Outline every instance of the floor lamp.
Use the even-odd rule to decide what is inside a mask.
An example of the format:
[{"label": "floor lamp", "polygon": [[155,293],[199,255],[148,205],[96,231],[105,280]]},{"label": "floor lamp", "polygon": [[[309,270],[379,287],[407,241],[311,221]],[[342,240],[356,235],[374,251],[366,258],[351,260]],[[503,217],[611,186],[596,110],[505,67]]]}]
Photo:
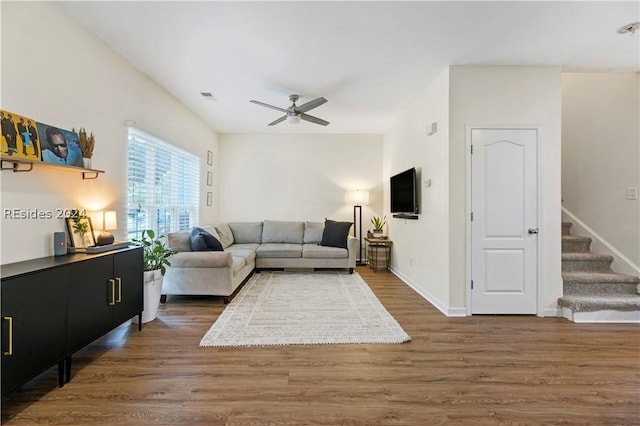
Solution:
[{"label": "floor lamp", "polygon": [[359,249],[357,263],[359,266],[364,264],[362,257],[362,205],[367,205],[369,201],[369,191],[356,190],[347,192],[347,198],[349,203],[354,205],[353,210],[353,236],[359,238]]}]

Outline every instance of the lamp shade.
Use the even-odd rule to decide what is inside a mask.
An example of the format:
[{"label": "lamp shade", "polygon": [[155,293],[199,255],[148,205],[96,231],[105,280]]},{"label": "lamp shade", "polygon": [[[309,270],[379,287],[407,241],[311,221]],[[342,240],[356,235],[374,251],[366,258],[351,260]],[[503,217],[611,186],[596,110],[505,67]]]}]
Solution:
[{"label": "lamp shade", "polygon": [[93,211],[88,214],[91,219],[93,229],[96,231],[117,230],[117,218],[116,211],[101,211]]},{"label": "lamp shade", "polygon": [[355,190],[347,192],[347,200],[349,204],[358,205],[367,205],[369,202],[369,191],[365,190]]},{"label": "lamp shade", "polygon": [[116,230],[117,228],[117,218],[116,211],[105,211],[104,214],[104,230]]},{"label": "lamp shade", "polygon": [[104,216],[103,211],[93,211],[88,213],[89,218],[90,217],[92,225],[94,231],[100,231],[104,230]]}]

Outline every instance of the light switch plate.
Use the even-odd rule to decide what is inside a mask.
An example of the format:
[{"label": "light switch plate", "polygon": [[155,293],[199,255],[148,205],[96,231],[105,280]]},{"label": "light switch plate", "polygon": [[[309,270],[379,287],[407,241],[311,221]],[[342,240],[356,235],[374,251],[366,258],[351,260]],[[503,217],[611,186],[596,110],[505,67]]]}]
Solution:
[{"label": "light switch plate", "polygon": [[638,198],[638,188],[636,187],[628,187],[626,192],[626,196],[627,200],[637,200]]}]

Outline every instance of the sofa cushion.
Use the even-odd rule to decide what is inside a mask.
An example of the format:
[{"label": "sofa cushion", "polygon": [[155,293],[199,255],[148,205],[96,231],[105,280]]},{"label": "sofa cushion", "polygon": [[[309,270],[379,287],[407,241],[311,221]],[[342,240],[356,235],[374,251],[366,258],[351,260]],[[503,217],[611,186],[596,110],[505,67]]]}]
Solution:
[{"label": "sofa cushion", "polygon": [[[256,257],[256,251],[257,245],[245,244],[235,244],[227,248],[227,252],[231,253],[232,256],[237,257],[241,257],[245,259],[248,263],[253,261]],[[253,246],[253,248],[250,247]]]},{"label": "sofa cushion", "polygon": [[304,235],[303,239],[303,243],[308,244],[314,244],[312,243],[318,244],[322,241],[322,237],[324,229],[324,223],[320,222],[305,222]]},{"label": "sofa cushion", "polygon": [[194,227],[190,234],[190,245],[191,251],[223,251],[223,248],[219,240],[210,233],[203,229],[198,227]]},{"label": "sofa cushion", "polygon": [[251,243],[255,243],[260,244],[262,241],[262,234],[263,226],[262,222],[230,222],[228,225],[233,234],[233,242],[238,244]]},{"label": "sofa cushion", "polygon": [[347,239],[349,231],[352,225],[352,222],[340,222],[326,219],[322,239],[320,245],[347,249]]},{"label": "sofa cushion", "polygon": [[336,259],[347,258],[349,257],[349,253],[347,249],[326,246],[322,246],[315,244],[303,244],[303,258],[316,259]]},{"label": "sofa cushion", "polygon": [[215,228],[219,236],[219,240],[225,250],[229,246],[234,243],[234,236],[228,224],[224,223],[215,225]]},{"label": "sofa cushion", "polygon": [[234,243],[233,245],[229,246],[226,250],[233,252],[235,250],[246,250],[255,251],[259,246],[259,244],[253,243],[248,243],[240,244]]},{"label": "sofa cushion", "polygon": [[170,248],[178,252],[191,252],[190,241],[190,232],[182,231],[178,232],[168,233],[167,236],[168,244]]},{"label": "sofa cushion", "polygon": [[304,222],[284,221],[277,221],[265,220],[264,223],[262,237],[262,243],[279,243],[302,244],[304,231]]},{"label": "sofa cushion", "polygon": [[263,243],[257,248],[256,254],[258,258],[298,258],[302,257],[302,244],[274,243]]}]

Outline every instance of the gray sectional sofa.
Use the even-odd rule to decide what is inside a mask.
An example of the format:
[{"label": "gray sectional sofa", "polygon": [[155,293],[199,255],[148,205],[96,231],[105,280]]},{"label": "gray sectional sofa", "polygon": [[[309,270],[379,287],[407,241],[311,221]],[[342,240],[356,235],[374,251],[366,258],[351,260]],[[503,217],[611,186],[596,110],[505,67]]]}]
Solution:
[{"label": "gray sectional sofa", "polygon": [[167,235],[169,246],[178,252],[170,258],[171,266],[167,268],[164,278],[162,292],[164,301],[167,295],[210,295],[223,296],[226,303],[239,286],[246,280],[255,269],[270,268],[343,268],[353,272],[359,247],[358,239],[348,235],[345,248],[341,248],[321,245],[325,224],[321,222],[303,222],[266,220],[262,222],[234,222],[202,227],[220,241],[225,251],[191,251],[190,238],[190,231],[171,233]]}]

